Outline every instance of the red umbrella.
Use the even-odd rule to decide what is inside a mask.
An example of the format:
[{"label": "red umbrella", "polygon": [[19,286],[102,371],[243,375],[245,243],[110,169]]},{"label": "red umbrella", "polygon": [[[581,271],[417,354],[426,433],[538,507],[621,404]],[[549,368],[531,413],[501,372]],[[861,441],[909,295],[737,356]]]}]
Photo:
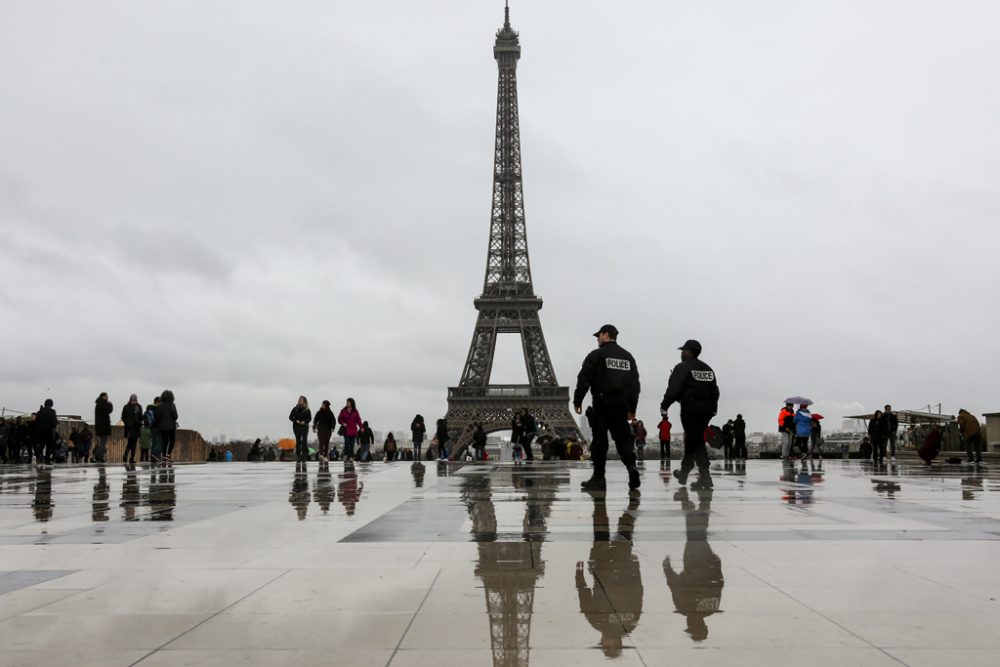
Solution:
[{"label": "red umbrella", "polygon": [[820,420],[824,419],[824,416],[820,414],[816,413],[815,413],[813,414],[812,415],[812,419],[816,420]]}]

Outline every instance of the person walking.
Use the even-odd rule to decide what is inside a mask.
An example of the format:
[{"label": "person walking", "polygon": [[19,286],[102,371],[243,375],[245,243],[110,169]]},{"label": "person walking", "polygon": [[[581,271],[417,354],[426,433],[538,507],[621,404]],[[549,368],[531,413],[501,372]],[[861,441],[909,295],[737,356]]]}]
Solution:
[{"label": "person walking", "polygon": [[126,446],[123,455],[122,463],[135,463],[136,448],[139,440],[142,434],[143,420],[143,410],[138,401],[136,394],[131,394],[128,402],[122,409],[121,417],[124,427],[124,432],[126,439]]},{"label": "person walking", "polygon": [[899,425],[898,416],[893,412],[890,403],[884,406],[883,420],[885,421],[885,428],[889,451],[889,459],[891,463],[896,463],[896,444]]},{"label": "person walking", "polygon": [[883,414],[881,410],[876,410],[868,425],[868,434],[871,442],[873,462],[877,465],[881,465],[884,461],[886,454],[886,443],[887,437],[886,428],[886,424],[883,418]]},{"label": "person walking", "polygon": [[353,461],[354,455],[354,449],[358,434],[362,425],[362,421],[356,407],[356,403],[354,399],[349,397],[339,414],[338,419],[344,439],[344,455],[343,457],[345,461]]},{"label": "person walking", "polygon": [[660,448],[660,461],[666,463],[668,468],[670,461],[670,445],[672,424],[667,416],[663,415],[658,425]]},{"label": "person walking", "polygon": [[449,456],[447,445],[450,439],[446,419],[442,418],[437,420],[436,425],[436,429],[434,438],[437,443],[438,449],[438,459],[445,462]]},{"label": "person walking", "polygon": [[726,422],[722,428],[723,450],[724,456],[724,460],[730,460],[734,458],[733,446],[734,442],[734,428],[732,418]]},{"label": "person walking", "polygon": [[162,460],[162,439],[158,421],[158,414],[161,401],[161,396],[156,396],[151,404],[147,405],[144,414],[144,421],[146,426],[149,430],[150,438],[150,461],[154,463],[158,462]]},{"label": "person walking", "polygon": [[738,414],[736,418],[733,422],[733,433],[735,444],[735,456],[739,459],[746,461],[748,454],[746,444],[746,424],[741,414]]},{"label": "person walking", "polygon": [[143,425],[140,431],[139,447],[140,451],[140,462],[149,462],[150,458],[150,453],[152,442],[151,430],[145,425],[145,421],[143,418]]},{"label": "person walking", "polygon": [[473,436],[473,446],[475,453],[475,460],[480,461],[484,460],[487,443],[487,436],[483,428],[481,423],[477,423]]},{"label": "person walking", "polygon": [[982,452],[983,444],[980,423],[976,417],[964,409],[960,409],[958,415],[958,423],[960,432],[965,443],[965,447],[967,455],[967,463],[981,465],[982,463]]},{"label": "person walking", "polygon": [[801,404],[794,417],[794,424],[796,437],[795,444],[800,453],[801,460],[806,460],[808,453],[813,421],[812,416],[806,404]]},{"label": "person walking", "polygon": [[687,340],[681,348],[681,362],[672,370],[661,405],[661,414],[665,415],[673,403],[678,402],[681,407],[681,421],[684,432],[684,456],[679,470],[674,470],[673,475],[681,485],[685,485],[690,472],[697,464],[700,479],[690,487],[696,490],[713,488],[708,455],[704,439],[704,434],[712,417],[716,414],[720,395],[716,376],[712,368],[699,358],[703,348],[697,340]]},{"label": "person walking", "polygon": [[58,417],[53,407],[54,401],[50,398],[45,400],[36,414],[36,432],[39,446],[36,452],[36,463],[52,464],[56,445],[56,431],[58,424]]},{"label": "person walking", "polygon": [[391,462],[396,460],[398,448],[396,441],[392,432],[389,432],[385,440],[383,447],[383,454],[385,462]]},{"label": "person walking", "polygon": [[577,379],[573,402],[576,414],[582,414],[584,399],[589,390],[592,398],[592,429],[591,456],[594,466],[591,478],[583,482],[581,486],[585,491],[606,490],[606,463],[609,444],[609,431],[628,476],[630,489],[638,489],[641,483],[634,450],[634,437],[630,424],[635,418],[635,412],[641,388],[638,370],[634,357],[617,343],[618,331],[616,327],[606,323],[594,335],[598,341],[598,348],[590,352],[584,360]]},{"label": "person walking", "polygon": [[411,438],[413,449],[413,461],[421,461],[421,452],[422,446],[426,433],[426,427],[423,415],[416,414],[411,423]]},{"label": "person walking", "polygon": [[176,437],[178,425],[178,413],[173,392],[169,389],[162,392],[160,405],[157,414],[157,420],[162,444],[163,460],[169,462],[173,461],[172,455],[176,442]]},{"label": "person walking", "polygon": [[310,423],[312,422],[312,414],[306,397],[300,395],[296,404],[291,410],[289,414],[289,420],[292,424],[295,441],[296,464],[305,464],[308,458],[308,436]]},{"label": "person walking", "polygon": [[530,413],[527,408],[523,408],[521,416],[521,429],[522,427],[521,441],[527,461],[533,461],[532,443],[537,435],[537,423],[534,417]]},{"label": "person walking", "polygon": [[367,421],[364,421],[358,435],[358,442],[360,450],[358,460],[362,462],[369,462],[371,459],[371,450],[375,439],[374,434]]},{"label": "person walking", "polygon": [[105,463],[107,450],[108,441],[111,435],[111,425],[110,416],[113,411],[113,406],[109,400],[107,392],[102,392],[96,400],[95,403],[94,433],[96,438],[96,444],[94,452],[94,459],[100,463]]},{"label": "person walking", "polygon": [[512,445],[512,456],[514,448],[522,451],[522,457],[523,455],[523,442],[522,438],[523,432],[521,412],[516,412],[513,418],[512,423],[511,443]]},{"label": "person walking", "polygon": [[647,436],[647,431],[642,421],[643,420],[637,420],[633,427],[633,434],[635,442],[637,465],[643,465],[645,448]]},{"label": "person walking", "polygon": [[811,427],[810,442],[810,458],[822,460],[822,453],[821,449],[822,445],[822,427],[821,420],[817,418],[813,418]]},{"label": "person walking", "polygon": [[318,457],[321,462],[329,462],[329,455],[330,441],[335,427],[337,423],[337,419],[331,408],[331,404],[329,400],[323,400],[321,407],[314,416],[312,425],[313,429],[317,434],[319,445]]},{"label": "person walking", "polygon": [[794,425],[794,411],[792,403],[786,403],[779,413],[778,418],[778,430],[781,441],[781,456],[783,460],[791,460],[791,448],[793,439]]},{"label": "person walking", "polygon": [[93,433],[85,422],[79,433],[76,450],[76,462],[81,463],[90,463],[90,452],[93,440]]}]

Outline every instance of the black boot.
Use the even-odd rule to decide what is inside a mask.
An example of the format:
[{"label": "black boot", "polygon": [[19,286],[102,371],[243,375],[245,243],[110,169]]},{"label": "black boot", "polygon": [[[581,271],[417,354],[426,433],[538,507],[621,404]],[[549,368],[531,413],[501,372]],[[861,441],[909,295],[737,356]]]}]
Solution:
[{"label": "black boot", "polygon": [[589,479],[581,483],[581,489],[585,491],[597,491],[606,489],[606,479],[602,476],[598,476],[595,474]]},{"label": "black boot", "polygon": [[640,475],[638,470],[635,466],[627,467],[629,479],[629,484],[628,482],[629,489],[638,489],[641,484],[641,480]]},{"label": "black boot", "polygon": [[683,474],[678,468],[672,472],[673,477],[677,480],[679,484],[684,485],[687,483],[687,474]]}]

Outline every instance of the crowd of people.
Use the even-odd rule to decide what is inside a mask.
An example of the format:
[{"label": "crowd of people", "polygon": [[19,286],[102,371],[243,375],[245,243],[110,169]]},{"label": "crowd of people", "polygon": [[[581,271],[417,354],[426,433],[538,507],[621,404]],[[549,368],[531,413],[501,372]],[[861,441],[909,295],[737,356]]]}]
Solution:
[{"label": "crowd of people", "polygon": [[821,416],[812,414],[809,408],[810,403],[802,403],[796,411],[794,403],[786,402],[778,416],[778,431],[781,438],[781,459],[788,461],[798,458],[804,460],[808,458],[822,459],[822,433]]}]

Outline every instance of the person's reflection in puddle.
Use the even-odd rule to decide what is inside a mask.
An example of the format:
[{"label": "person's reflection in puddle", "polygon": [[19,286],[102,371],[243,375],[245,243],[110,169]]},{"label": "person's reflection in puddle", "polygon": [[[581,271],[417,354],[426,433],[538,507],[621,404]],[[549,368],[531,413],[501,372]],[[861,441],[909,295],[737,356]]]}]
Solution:
[{"label": "person's reflection in puddle", "polygon": [[686,616],[687,622],[686,631],[695,642],[704,641],[710,633],[705,618],[720,611],[721,594],[724,584],[720,558],[713,552],[708,541],[707,535],[713,490],[697,491],[698,505],[691,501],[687,489],[681,489],[673,497],[681,503],[685,514],[686,538],[683,559],[683,572],[676,572],[668,554],[663,563],[663,569],[677,612]]},{"label": "person's reflection in puddle", "polygon": [[329,463],[325,461],[320,461],[315,484],[314,493],[314,498],[324,515],[328,514],[332,503],[336,501],[336,492],[332,482],[332,476],[329,469]]},{"label": "person's reflection in puddle", "polygon": [[344,472],[338,486],[339,500],[344,506],[347,516],[354,516],[357,504],[360,500],[364,486],[363,482],[359,481],[353,463],[344,463]]},{"label": "person's reflection in puddle", "polygon": [[967,474],[961,479],[962,495],[962,500],[976,500],[978,493],[982,492],[983,488],[983,481],[981,473],[978,470]]},{"label": "person's reflection in puddle", "polygon": [[149,521],[172,521],[174,508],[176,507],[175,472],[172,465],[166,464],[161,469],[152,468],[150,474],[149,495],[150,514]]},{"label": "person's reflection in puddle", "polygon": [[126,475],[122,485],[121,504],[123,511],[123,519],[126,521],[133,521],[137,520],[137,508],[140,503],[140,487],[136,470],[135,465],[130,465],[126,467]]},{"label": "person's reflection in puddle", "polygon": [[47,469],[39,469],[36,473],[34,497],[32,502],[33,514],[36,521],[41,522],[47,522],[52,516],[53,511],[52,496],[52,487],[51,470]]},{"label": "person's reflection in puddle", "polygon": [[[594,501],[593,522],[594,539],[587,564],[581,561],[576,564],[576,584],[581,612],[596,631],[601,633],[601,648],[607,657],[616,658],[622,654],[623,637],[634,630],[642,613],[643,599],[643,588],[638,557],[633,551],[632,539],[639,505],[639,493],[631,493],[628,506],[619,519],[616,532],[611,534],[604,492],[592,493]],[[593,578],[593,587],[588,587],[586,572]]]},{"label": "person's reflection in puddle", "polygon": [[422,488],[426,469],[424,464],[416,460],[411,466],[411,473],[416,488]]},{"label": "person's reflection in puddle", "polygon": [[104,522],[109,520],[108,513],[109,509],[110,487],[107,483],[106,467],[102,465],[97,467],[98,477],[97,483],[93,486],[92,505],[92,521],[97,522]]},{"label": "person's reflection in puddle", "polygon": [[305,465],[297,464],[291,491],[289,497],[289,503],[295,508],[299,521],[305,520],[310,502],[310,495],[308,482],[307,469]]}]

